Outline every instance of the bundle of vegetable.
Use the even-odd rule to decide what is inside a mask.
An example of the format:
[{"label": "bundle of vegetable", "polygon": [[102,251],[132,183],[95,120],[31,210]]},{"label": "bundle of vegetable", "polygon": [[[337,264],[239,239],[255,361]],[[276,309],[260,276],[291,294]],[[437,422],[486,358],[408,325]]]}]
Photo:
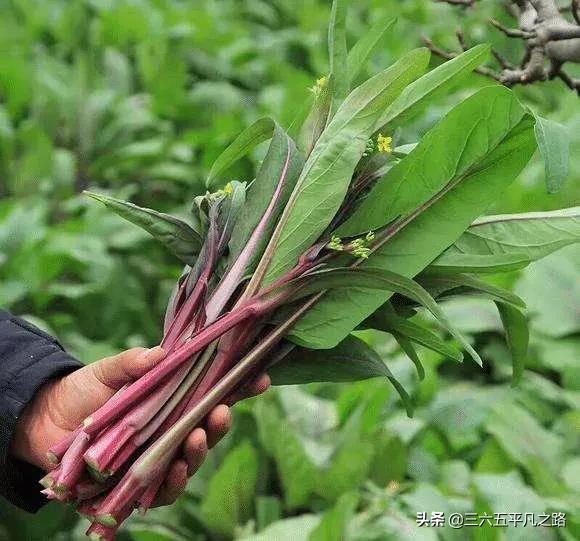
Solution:
[{"label": "bundle of vegetable", "polygon": [[[527,347],[527,330],[522,301],[513,294],[476,278],[477,274],[516,269],[580,238],[580,209],[477,219],[521,171],[535,150],[534,119],[507,88],[496,86],[481,89],[454,107],[417,144],[390,148],[395,131],[437,94],[446,91],[487,58],[489,47],[480,45],[420,77],[429,62],[428,50],[414,50],[390,67],[358,85],[361,69],[393,21],[380,21],[347,53],[344,25],[344,3],[334,1],[329,35],[330,73],[316,82],[312,107],[296,143],[274,120],[261,119],[244,131],[217,159],[208,177],[208,187],[216,186],[230,166],[256,145],[269,139],[269,148],[252,183],[229,182],[223,189],[195,199],[189,222],[103,195],[89,194],[160,240],[187,265],[168,304],[162,345],[167,355],[153,370],[119,392],[49,453],[55,469],[42,480],[48,498],[79,502],[79,510],[94,521],[88,532],[93,539],[112,539],[118,526],[137,508],[147,510],[185,438],[217,404],[224,401],[258,371],[269,370],[276,384],[316,381],[349,381],[383,375],[391,380],[411,414],[411,401],[375,351],[350,332],[371,327],[391,334],[415,364],[420,378],[425,373],[413,344],[417,343],[461,362],[461,350],[411,319],[418,309],[426,309],[478,364],[482,362],[467,340],[451,326],[436,301],[452,295],[475,295],[493,300],[499,309],[513,356],[515,381],[521,375]],[[544,129],[538,131],[550,173],[563,164],[547,139],[553,127],[542,119]]]}]

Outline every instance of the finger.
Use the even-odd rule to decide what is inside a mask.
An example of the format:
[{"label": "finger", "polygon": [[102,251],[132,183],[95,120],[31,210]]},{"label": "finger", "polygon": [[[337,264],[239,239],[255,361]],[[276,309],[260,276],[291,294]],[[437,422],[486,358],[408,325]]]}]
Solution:
[{"label": "finger", "polygon": [[184,444],[184,455],[188,466],[187,471],[187,476],[192,476],[199,468],[203,464],[208,452],[208,447],[206,433],[202,428],[197,428],[191,432]]},{"label": "finger", "polygon": [[187,473],[188,465],[185,460],[179,459],[174,462],[170,468],[166,479],[160,489],[157,497],[154,503],[154,507],[169,505],[173,504],[183,493],[187,484]]},{"label": "finger", "polygon": [[165,356],[165,351],[158,346],[150,349],[140,348],[133,348],[114,356],[106,358],[92,364],[88,367],[97,380],[108,387],[115,389],[119,389],[125,384],[139,378],[151,369]]},{"label": "finger", "polygon": [[228,402],[232,405],[239,401],[259,395],[265,392],[271,385],[271,380],[268,374],[263,374],[231,396]]},{"label": "finger", "polygon": [[222,404],[213,409],[211,413],[208,416],[206,421],[207,427],[207,440],[208,448],[212,448],[230,431],[232,422],[230,410],[228,406]]}]

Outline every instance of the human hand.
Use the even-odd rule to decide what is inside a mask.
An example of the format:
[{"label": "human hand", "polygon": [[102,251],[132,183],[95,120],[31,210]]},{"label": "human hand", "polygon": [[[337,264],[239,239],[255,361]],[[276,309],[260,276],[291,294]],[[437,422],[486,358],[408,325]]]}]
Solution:
[{"label": "human hand", "polygon": [[[25,408],[17,423],[12,442],[12,454],[17,458],[37,466],[47,471],[54,467],[48,460],[46,454],[48,450],[78,427],[84,419],[93,413],[112,397],[122,386],[137,379],[147,372],[164,357],[164,352],[159,346],[151,349],[135,348],[88,365],[60,379],[48,382],[38,391],[34,398]],[[183,444],[183,457],[174,461],[169,470],[166,481],[161,488],[155,505],[169,505],[178,498],[185,488],[188,476],[193,475],[202,464],[209,449],[222,439],[231,427],[231,414],[227,405],[219,405],[207,416],[206,429],[196,427]],[[262,393],[269,388],[270,380],[264,373],[232,399],[231,403]]]}]

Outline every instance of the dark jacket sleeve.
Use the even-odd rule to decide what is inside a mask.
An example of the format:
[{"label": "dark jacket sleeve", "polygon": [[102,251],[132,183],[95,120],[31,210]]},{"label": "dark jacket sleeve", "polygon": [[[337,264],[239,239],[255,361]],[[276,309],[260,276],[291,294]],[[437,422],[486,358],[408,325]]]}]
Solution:
[{"label": "dark jacket sleeve", "polygon": [[46,501],[39,492],[40,488],[38,481],[44,475],[40,469],[11,457],[9,450],[16,423],[22,411],[41,386],[49,380],[66,374],[80,367],[80,363],[66,353],[56,339],[21,319],[17,318],[6,312],[0,310],[0,494],[18,507],[31,512],[38,510]]}]

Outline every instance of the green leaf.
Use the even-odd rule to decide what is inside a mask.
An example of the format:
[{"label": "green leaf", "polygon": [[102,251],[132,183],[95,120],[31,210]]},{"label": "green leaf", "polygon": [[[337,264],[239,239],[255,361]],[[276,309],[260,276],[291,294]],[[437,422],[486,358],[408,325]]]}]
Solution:
[{"label": "green leaf", "polygon": [[[473,480],[473,488],[479,504],[477,509],[486,508],[488,514],[501,513],[509,514],[518,513],[520,509],[524,509],[533,516],[538,517],[549,512],[548,504],[523,479],[520,473],[514,470],[501,474],[475,474]],[[514,541],[546,541],[546,536],[543,528],[534,526],[530,522],[525,525],[521,524],[518,528],[518,532],[506,537]],[[488,526],[478,539],[486,541],[492,539],[491,535],[494,529]]]},{"label": "green leaf", "polygon": [[562,471],[562,476],[568,486],[571,490],[575,490],[580,484],[580,457],[571,457],[564,465]]},{"label": "green leaf", "polygon": [[578,246],[574,245],[565,248],[540,261],[529,267],[515,286],[515,290],[527,303],[531,320],[531,326],[545,335],[561,339],[580,331],[580,312],[578,308],[578,300],[580,296],[580,282],[578,278],[578,270],[580,266],[580,250]]},{"label": "green leaf", "polygon": [[530,261],[526,255],[521,254],[492,254],[488,255],[470,254],[463,254],[459,252],[455,252],[452,245],[449,253],[445,252],[431,264],[428,268],[441,273],[448,273],[453,274],[463,272],[468,272],[478,274],[490,274],[501,272],[507,272],[520,269],[526,267]]},{"label": "green leaf", "polygon": [[407,356],[412,361],[416,368],[419,379],[422,380],[425,378],[425,370],[419,357],[411,341],[404,335],[400,333],[395,330],[390,332],[395,339],[399,346]]},{"label": "green leaf", "polygon": [[314,491],[318,478],[318,470],[305,450],[299,436],[295,433],[288,417],[282,416],[272,402],[262,400],[255,405],[256,420],[262,444],[275,461],[278,475],[283,491],[285,506],[291,509],[302,508],[307,506]]},{"label": "green leaf", "polygon": [[302,514],[302,515],[278,521],[273,523],[260,533],[253,535],[243,537],[240,541],[309,541],[309,536],[315,529],[320,522],[320,516],[313,514]]},{"label": "green leaf", "polygon": [[385,364],[376,353],[359,338],[350,335],[332,349],[314,351],[299,347],[295,348],[268,371],[274,385],[290,385],[317,382],[345,382],[358,381],[375,377],[386,377]]},{"label": "green leaf", "polygon": [[412,410],[411,399],[375,350],[360,339],[353,336],[349,336],[332,349],[322,350],[311,350],[297,347],[268,371],[274,385],[285,385],[318,382],[340,382],[357,381],[379,376],[386,377],[393,385],[399,394],[410,416],[412,416]]},{"label": "green leaf", "polygon": [[275,122],[269,118],[265,117],[257,120],[236,137],[236,138],[218,157],[215,161],[206,180],[206,186],[210,188],[215,185],[220,176],[239,159],[245,156],[256,146],[260,143],[270,138],[275,128]]},{"label": "green leaf", "polygon": [[[386,486],[392,481],[402,481],[406,476],[408,450],[401,438],[397,435],[393,434],[385,428],[381,428],[374,438],[375,453],[369,474],[369,479],[379,486]],[[388,455],[389,459],[385,460]]]},{"label": "green leaf", "polygon": [[190,537],[187,529],[172,523],[165,524],[137,523],[132,522],[127,528],[130,535],[126,538],[132,541],[189,541]]},{"label": "green leaf", "polygon": [[370,29],[366,30],[364,34],[351,49],[348,53],[347,61],[348,75],[351,83],[355,82],[361,72],[365,67],[367,62],[378,48],[387,31],[395,24],[397,18],[393,18],[390,13],[386,13],[376,21]]},{"label": "green leaf", "polygon": [[459,350],[443,341],[437,334],[426,328],[396,314],[389,305],[389,303],[387,303],[378,310],[367,320],[362,324],[379,330],[392,333],[394,331],[403,336],[423,346],[458,362],[462,362],[463,356]]},{"label": "green leaf", "polygon": [[372,78],[351,92],[321,136],[309,157],[267,250],[273,249],[273,259],[269,263],[265,283],[269,283],[295,264],[300,254],[312,245],[329,224],[343,201],[357,163],[365,150],[368,139],[376,129],[376,122],[382,112],[400,93],[404,87],[425,69],[429,56],[428,50],[420,49],[406,55],[393,66]]},{"label": "green leaf", "polygon": [[489,154],[502,143],[506,136],[521,120],[524,113],[513,93],[504,87],[496,86],[481,89],[455,107],[432,129],[422,139],[414,150],[377,182],[366,198],[355,212],[335,233],[340,236],[353,236],[381,227],[399,217],[404,217],[427,202],[445,187],[450,186],[483,169],[490,166]]},{"label": "green leaf", "polygon": [[418,283],[402,275],[384,269],[364,267],[346,269],[336,268],[312,273],[307,280],[305,285],[296,289],[292,296],[292,300],[324,290],[338,288],[364,288],[396,292],[413,300],[428,310],[447,331],[457,339],[477,364],[482,365],[481,359],[469,342],[462,334],[453,327],[444,313],[428,292]]},{"label": "green leaf", "polygon": [[427,421],[439,434],[443,435],[453,454],[455,456],[481,443],[481,434],[483,426],[490,414],[491,407],[500,399],[509,394],[509,389],[487,386],[480,386],[464,381],[459,383],[445,385],[444,392],[438,393],[432,403],[428,405],[424,414]]},{"label": "green leaf", "polygon": [[335,111],[347,95],[349,90],[349,81],[347,69],[346,21],[347,0],[333,0],[328,32],[328,43],[330,63],[330,76],[333,82],[332,89],[333,98],[332,109]]},{"label": "green leaf", "polygon": [[[530,116],[524,115],[522,110],[520,123],[506,135],[503,141],[486,158],[486,166],[469,174],[453,189],[444,194],[408,223],[393,237],[362,264],[362,268],[368,267],[381,268],[410,277],[415,276],[459,237],[477,217],[484,213],[491,203],[496,201],[506,187],[513,181],[529,160],[536,148],[533,133],[533,124]],[[352,288],[328,293],[300,319],[290,332],[291,341],[314,349],[334,347],[359,324],[387,301],[392,293]],[[427,169],[422,173],[428,176],[430,164],[425,163]]]},{"label": "green leaf", "polygon": [[392,132],[394,125],[400,125],[404,122],[407,122],[418,113],[432,100],[447,93],[454,87],[460,83],[475,69],[489,58],[491,47],[487,44],[480,44],[435,68],[407,87],[389,109],[381,120],[381,126],[387,125]]},{"label": "green leaf", "polygon": [[570,244],[580,242],[580,206],[551,212],[535,212],[509,215],[487,216],[476,221],[460,238],[432,263],[431,267],[438,271],[455,272],[494,272],[520,268]]},{"label": "green leaf", "polygon": [[256,513],[257,527],[260,531],[280,519],[282,515],[282,507],[280,499],[274,496],[258,496],[256,499]]},{"label": "green leaf", "polygon": [[249,518],[254,495],[254,491],[258,476],[258,462],[256,451],[248,442],[241,444],[228,454],[220,467],[210,480],[201,508],[201,513],[205,523],[210,530],[219,535],[229,536],[233,535],[236,526]]},{"label": "green leaf", "polygon": [[557,193],[562,187],[569,173],[570,135],[566,127],[554,121],[535,115],[536,122],[535,127],[535,133],[540,153],[544,161],[547,191],[550,193]]},{"label": "green leaf", "polygon": [[276,123],[268,151],[254,180],[246,192],[246,202],[242,208],[229,244],[229,261],[234,262],[245,247],[256,228],[266,214],[268,215],[268,223],[261,233],[251,259],[246,266],[246,272],[253,270],[253,265],[262,254],[280,215],[289,198],[300,173],[303,163],[303,158],[298,152],[293,141]]},{"label": "green leaf", "polygon": [[300,131],[299,142],[300,148],[304,150],[305,155],[309,156],[313,148],[326,126],[331,108],[332,102],[334,80],[333,77],[329,77],[324,85],[315,91],[314,100],[310,111],[304,122]]},{"label": "green leaf", "polygon": [[506,335],[506,339],[512,356],[513,374],[512,381],[515,386],[521,379],[527,359],[528,346],[529,340],[529,330],[526,316],[522,311],[512,305],[500,302],[496,302],[497,308],[503,323]]},{"label": "green leaf", "polygon": [[493,285],[466,274],[443,275],[429,271],[420,275],[417,279],[420,284],[430,291],[433,296],[437,297],[444,293],[451,292],[452,295],[457,290],[457,294],[464,293],[471,293],[482,294],[499,302],[509,303],[515,307],[525,308],[525,302],[519,297],[508,290]]},{"label": "green leaf", "polygon": [[418,143],[408,143],[410,144],[401,145],[393,149],[393,153],[405,156],[411,153],[416,147]]},{"label": "green leaf", "polygon": [[360,409],[347,419],[338,437],[339,442],[331,456],[329,465],[321,473],[316,489],[317,495],[325,501],[336,502],[346,493],[356,491],[363,486],[368,477],[374,452],[372,439],[362,431],[362,412]]},{"label": "green leaf", "polygon": [[526,410],[511,401],[503,401],[496,404],[493,408],[493,414],[488,419],[485,426],[487,432],[495,436],[500,445],[512,460],[524,467],[531,478],[532,484],[545,494],[556,491],[560,481],[558,473],[562,465],[563,451],[563,441],[562,437],[546,429]]},{"label": "green leaf", "polygon": [[467,334],[475,335],[480,333],[493,332],[501,333],[502,329],[501,319],[495,307],[486,298],[464,295],[439,301],[441,306],[454,326],[463,332]]},{"label": "green leaf", "polygon": [[246,191],[246,184],[236,181],[231,181],[228,185],[228,189],[220,205],[218,216],[218,226],[221,233],[221,239],[230,239],[237,225],[241,213],[245,207]]},{"label": "green leaf", "polygon": [[200,250],[203,242],[201,236],[189,224],[175,217],[146,208],[140,207],[131,203],[100,194],[84,192],[89,196],[101,202],[120,216],[144,229],[168,248],[182,261],[188,265],[193,265]]},{"label": "green leaf", "polygon": [[359,495],[355,492],[345,492],[338,500],[334,506],[324,514],[320,523],[309,536],[309,541],[342,541],[346,538],[348,525],[356,510],[359,500]]}]

